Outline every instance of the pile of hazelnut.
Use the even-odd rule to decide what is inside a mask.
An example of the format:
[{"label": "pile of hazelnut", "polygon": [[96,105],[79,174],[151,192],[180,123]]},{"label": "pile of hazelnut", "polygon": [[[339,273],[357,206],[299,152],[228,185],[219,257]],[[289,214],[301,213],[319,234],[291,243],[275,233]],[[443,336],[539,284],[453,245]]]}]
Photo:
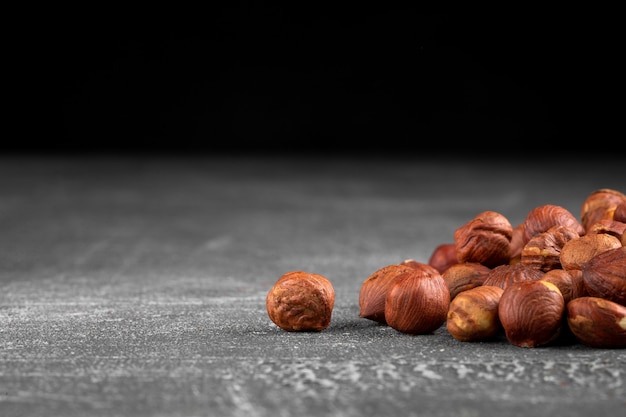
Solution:
[{"label": "pile of hazelnut", "polygon": [[[444,325],[453,338],[463,342],[485,341],[503,335],[512,345],[528,348],[548,345],[566,337],[589,346],[599,348],[626,348],[626,195],[614,189],[600,189],[591,193],[581,205],[580,219],[561,206],[548,204],[537,207],[530,211],[523,222],[514,227],[503,214],[492,211],[482,212],[455,230],[452,243],[443,243],[435,248],[427,264],[410,259],[380,268],[363,281],[359,295],[360,318],[371,320],[391,327],[400,332],[414,335],[431,333]],[[330,325],[335,295],[332,284],[326,277],[302,271],[293,271],[283,275],[268,292],[266,302],[268,316],[279,327],[288,331],[322,331]]]}]

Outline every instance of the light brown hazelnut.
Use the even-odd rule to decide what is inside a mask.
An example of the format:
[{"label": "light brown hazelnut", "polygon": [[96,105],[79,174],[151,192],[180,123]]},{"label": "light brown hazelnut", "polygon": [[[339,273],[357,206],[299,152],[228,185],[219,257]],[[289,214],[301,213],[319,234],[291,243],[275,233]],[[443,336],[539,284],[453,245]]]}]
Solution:
[{"label": "light brown hazelnut", "polygon": [[457,256],[459,263],[468,262],[477,262],[491,268],[499,265],[506,264],[511,260],[511,248],[510,244],[513,232],[513,227],[505,216],[499,213],[492,211],[484,211],[475,216],[474,218],[455,230],[454,235],[454,240]]},{"label": "light brown hazelnut", "polygon": [[442,326],[445,322],[450,300],[449,291],[439,272],[434,269],[420,269],[414,268],[399,275],[387,293],[384,308],[384,314],[388,325],[398,331],[410,334],[425,334],[430,333]]},{"label": "light brown hazelnut", "polygon": [[482,285],[485,279],[491,270],[491,269],[479,263],[471,262],[466,262],[450,266],[442,275],[450,293],[451,300],[453,300],[459,293]]},{"label": "light brown hazelnut", "polygon": [[616,210],[618,205],[626,204],[626,195],[617,190],[606,188],[596,190],[589,194],[582,204],[580,216],[582,225],[586,231],[588,230],[601,219],[613,219],[615,210]]},{"label": "light brown hazelnut", "polygon": [[523,242],[525,246],[531,238],[538,234],[546,231],[552,227],[559,225],[569,227],[581,235],[585,234],[585,230],[576,217],[568,210],[561,206],[550,204],[546,204],[535,208],[528,213],[524,221],[524,237]]},{"label": "light brown hazelnut", "polygon": [[591,233],[569,241],[564,244],[561,250],[560,259],[561,265],[563,269],[570,270],[574,269],[581,270],[584,264],[597,255],[605,251],[616,248],[622,247],[620,240],[613,235],[602,233]]},{"label": "light brown hazelnut", "polygon": [[502,329],[498,314],[498,305],[503,291],[500,287],[490,286],[479,286],[460,293],[450,303],[447,316],[446,326],[449,333],[457,340],[467,342],[481,341],[490,339],[496,336]]},{"label": "light brown hazelnut", "polygon": [[488,285],[497,286],[504,289],[509,285],[515,282],[539,280],[545,273],[533,265],[518,263],[497,266],[490,271],[483,282],[483,285]]},{"label": "light brown hazelnut", "polygon": [[549,281],[558,287],[563,297],[566,304],[573,299],[587,295],[584,285],[581,270],[572,270],[554,269],[546,272],[539,280]]},{"label": "light brown hazelnut", "polygon": [[608,250],[595,256],[583,265],[582,270],[582,277],[585,288],[588,295],[606,299],[615,302],[619,304],[626,305],[626,247],[621,246],[617,248]]},{"label": "light brown hazelnut", "polygon": [[[383,324],[387,324],[385,317],[385,300],[387,293],[393,282],[401,273],[420,268],[420,264],[414,260],[415,264],[393,264],[385,266],[377,270],[364,280],[361,286],[359,296],[360,317],[374,321]],[[404,262],[412,261],[411,259]]]},{"label": "light brown hazelnut", "polygon": [[561,268],[560,257],[561,250],[565,243],[580,236],[575,230],[567,226],[558,225],[550,228],[547,231],[537,234],[530,239],[523,248],[520,257],[520,262],[525,264],[532,265],[545,272],[554,269]]},{"label": "light brown hazelnut", "polygon": [[588,346],[596,348],[626,348],[626,306],[599,297],[585,296],[570,301],[567,305],[567,323],[571,332],[579,342]]},{"label": "light brown hazelnut", "polygon": [[561,332],[565,310],[564,299],[557,286],[547,281],[537,280],[533,281],[514,282],[505,288],[500,299],[498,310],[498,315],[508,341],[515,346],[527,348],[532,348],[546,345],[558,338]]},{"label": "light brown hazelnut", "polygon": [[438,270],[441,274],[451,266],[459,263],[456,253],[456,248],[454,243],[444,243],[436,247],[432,253],[429,259],[428,264]]},{"label": "light brown hazelnut", "polygon": [[266,299],[266,306],[269,317],[277,326],[286,331],[320,331],[325,329],[330,325],[335,298],[335,292],[331,282],[325,276],[301,271],[293,271],[284,274],[278,279],[268,293]]}]

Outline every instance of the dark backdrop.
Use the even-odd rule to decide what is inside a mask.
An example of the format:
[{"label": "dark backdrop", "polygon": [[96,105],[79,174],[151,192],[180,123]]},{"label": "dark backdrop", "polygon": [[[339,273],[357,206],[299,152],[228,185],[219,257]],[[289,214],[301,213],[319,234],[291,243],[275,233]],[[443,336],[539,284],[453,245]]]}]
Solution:
[{"label": "dark backdrop", "polygon": [[241,5],[215,8],[203,15],[203,22],[165,19],[100,20],[91,15],[57,20],[34,38],[35,48],[25,53],[32,61],[25,84],[43,86],[27,99],[35,109],[21,127],[19,140],[4,140],[4,150],[70,151],[209,152],[365,152],[411,154],[417,152],[474,152],[511,154],[623,150],[620,113],[622,66],[617,26],[606,17],[546,15],[423,15],[416,8],[384,6],[374,9],[314,9]]}]

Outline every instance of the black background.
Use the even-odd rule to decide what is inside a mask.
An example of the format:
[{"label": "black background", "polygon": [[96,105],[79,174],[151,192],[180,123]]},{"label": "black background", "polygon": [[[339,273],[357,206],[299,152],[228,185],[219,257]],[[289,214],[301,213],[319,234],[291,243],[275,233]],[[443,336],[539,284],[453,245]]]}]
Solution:
[{"label": "black background", "polygon": [[198,18],[191,11],[189,19],[138,17],[130,19],[101,19],[91,15],[54,20],[31,38],[31,45],[20,52],[30,64],[22,76],[19,111],[29,109],[16,137],[3,140],[3,151],[71,152],[256,153],[270,152],[419,154],[481,153],[507,156],[580,153],[624,152],[621,106],[622,51],[617,26],[605,17],[546,15],[508,15],[420,14],[416,8],[383,6],[373,9],[314,9],[241,5],[215,7]]}]

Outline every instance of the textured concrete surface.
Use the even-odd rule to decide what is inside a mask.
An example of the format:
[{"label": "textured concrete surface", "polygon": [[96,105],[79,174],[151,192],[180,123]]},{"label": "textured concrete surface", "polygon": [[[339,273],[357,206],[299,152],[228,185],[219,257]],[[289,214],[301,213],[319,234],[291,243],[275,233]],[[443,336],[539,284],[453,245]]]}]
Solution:
[{"label": "textured concrete surface", "polygon": [[[626,351],[594,348],[571,342],[533,349],[518,348],[501,339],[480,344],[454,341],[443,326],[431,335],[410,336],[358,317],[358,294],[362,281],[378,268],[410,258],[425,262],[436,245],[451,241],[453,230],[482,210],[500,211],[515,225],[535,206],[548,203],[562,205],[577,215],[584,197],[597,188],[626,189],[622,158],[614,154],[601,161],[543,160],[522,163],[500,159],[467,162],[460,158],[321,158],[248,157],[244,158],[116,157],[0,157],[0,415],[4,417],[31,416],[363,416],[394,415],[417,416],[618,416],[626,412]],[[289,333],[276,328],[267,316],[263,299],[280,274],[297,268],[328,276],[337,292],[331,327],[319,333]]]}]

